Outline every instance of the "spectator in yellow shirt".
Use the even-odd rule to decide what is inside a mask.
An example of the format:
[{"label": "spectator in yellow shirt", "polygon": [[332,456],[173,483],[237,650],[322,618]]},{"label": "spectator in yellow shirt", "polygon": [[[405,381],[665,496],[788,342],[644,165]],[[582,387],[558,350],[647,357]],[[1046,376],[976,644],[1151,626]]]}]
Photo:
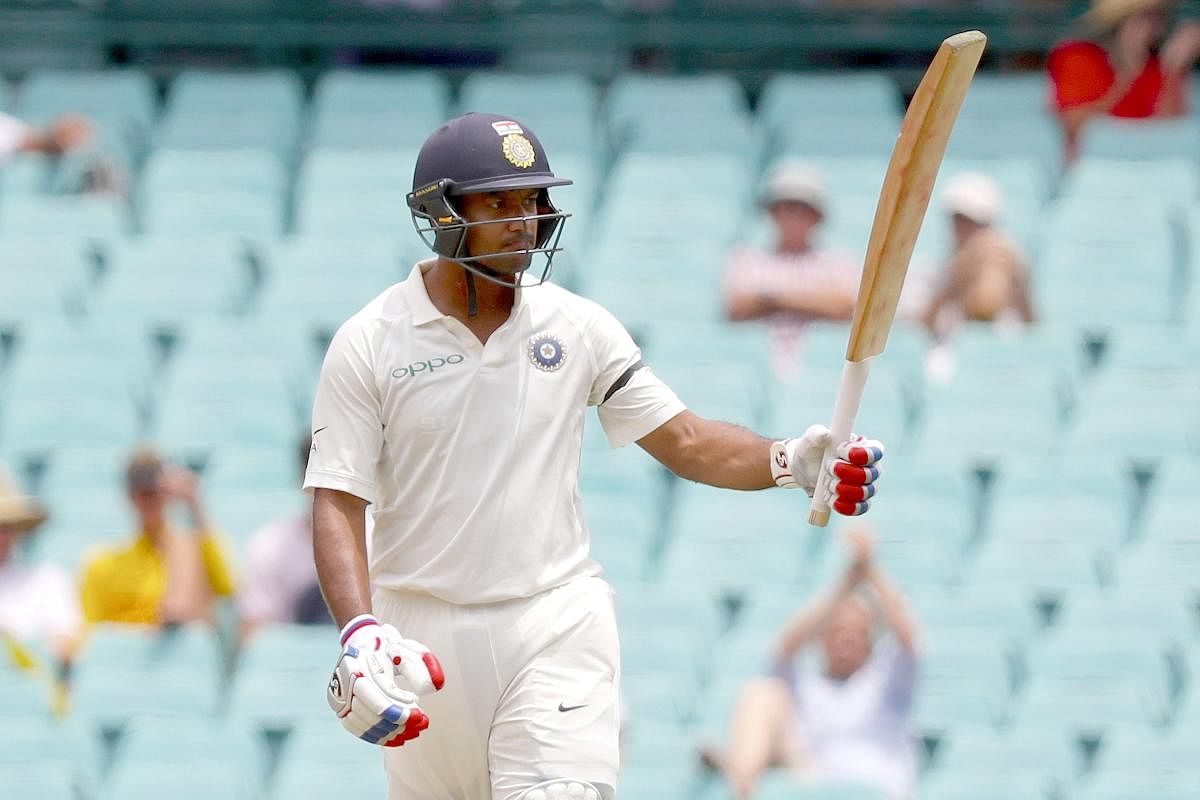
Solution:
[{"label": "spectator in yellow shirt", "polygon": [[[129,544],[105,547],[90,557],[85,568],[82,587],[82,604],[87,621],[144,624],[170,624],[213,620],[213,599],[233,593],[233,581],[228,562],[210,524],[200,499],[196,474],[184,468],[165,464],[153,450],[143,448],[132,455],[127,471],[127,494],[141,526],[136,539]],[[168,518],[168,509],[173,502],[183,503],[190,521],[190,530],[178,528]]]}]

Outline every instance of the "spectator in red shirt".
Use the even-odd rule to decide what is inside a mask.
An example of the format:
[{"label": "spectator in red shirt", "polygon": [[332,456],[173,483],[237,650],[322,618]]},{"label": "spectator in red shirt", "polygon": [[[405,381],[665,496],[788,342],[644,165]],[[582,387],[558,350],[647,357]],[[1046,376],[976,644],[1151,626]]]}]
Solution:
[{"label": "spectator in red shirt", "polygon": [[1053,103],[1065,133],[1065,159],[1069,163],[1078,155],[1081,132],[1088,119],[1100,115],[1128,118],[1179,117],[1187,112],[1188,72],[1200,53],[1200,21],[1184,20],[1171,29],[1169,12],[1175,4],[1172,0],[1095,0],[1081,21],[1088,38],[1072,39],[1057,45],[1049,55],[1048,68],[1054,92]]}]

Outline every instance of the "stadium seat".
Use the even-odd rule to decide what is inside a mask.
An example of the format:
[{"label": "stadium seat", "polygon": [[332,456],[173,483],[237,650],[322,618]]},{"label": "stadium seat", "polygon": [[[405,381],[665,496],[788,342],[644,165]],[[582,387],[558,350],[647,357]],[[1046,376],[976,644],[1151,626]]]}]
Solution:
[{"label": "stadium seat", "polygon": [[204,467],[203,480],[205,487],[212,492],[222,492],[229,490],[260,491],[297,490],[301,479],[301,448],[297,445],[281,447],[248,447],[244,446],[226,447],[216,450]]},{"label": "stadium seat", "polygon": [[378,749],[355,739],[337,725],[324,720],[322,724],[306,724],[293,729],[284,741],[269,797],[279,800],[307,796],[333,796],[345,790],[345,774],[352,772],[361,783],[361,791],[366,795],[383,797],[387,792],[387,783],[382,760]]},{"label": "stadium seat", "polygon": [[[1086,777],[1089,788],[1100,792],[1102,796],[1116,797],[1129,796],[1128,791],[1136,782],[1158,797],[1160,787],[1165,790],[1189,788],[1193,794],[1200,791],[1200,773],[1195,764],[1195,739],[1184,736],[1170,736],[1158,731],[1148,731],[1136,728],[1116,728],[1105,735],[1094,758],[1091,773]],[[1116,791],[1121,783],[1126,787],[1121,793]]]},{"label": "stadium seat", "polygon": [[0,208],[0,234],[5,237],[15,234],[21,236],[58,236],[64,231],[70,231],[76,236],[99,238],[120,238],[131,231],[131,220],[128,209],[123,202],[110,195],[49,195],[9,197]]},{"label": "stadium seat", "polygon": [[219,644],[212,628],[201,624],[160,632],[156,628],[105,624],[93,628],[72,676],[72,713],[104,732],[120,731],[132,716],[153,715],[171,717],[210,718],[216,711],[223,667]]},{"label": "stadium seat", "polygon": [[946,156],[950,158],[1005,158],[1016,154],[1036,160],[1050,176],[1055,176],[1062,159],[1062,136],[1058,124],[1048,116],[1027,118],[1014,114],[1000,118],[959,118],[948,143]]},{"label": "stadium seat", "polygon": [[[289,731],[298,723],[309,722],[325,725],[330,724],[330,713],[323,691],[338,655],[336,636],[324,626],[274,626],[258,632],[243,648],[228,699],[227,709],[232,721],[257,731]],[[349,739],[345,731],[337,731]]]},{"label": "stadium seat", "polygon": [[1034,604],[1029,599],[1010,592],[997,592],[989,588],[977,589],[970,583],[948,589],[943,587],[923,585],[904,587],[912,602],[914,616],[925,635],[932,639],[953,639],[961,635],[988,634],[1000,641],[1027,642],[1035,636],[1039,623]]},{"label": "stadium seat", "polygon": [[133,69],[105,70],[34,69],[23,80],[17,115],[35,124],[44,124],[61,115],[69,113],[84,113],[97,125],[101,148],[115,151],[127,161],[134,162],[148,144],[158,111],[153,82],[145,72]]},{"label": "stadium seat", "polygon": [[1019,73],[987,72],[976,74],[960,112],[960,119],[988,121],[1000,121],[1010,119],[1045,119],[1048,115],[1048,96],[1050,87],[1045,75],[1037,70]]},{"label": "stadium seat", "polygon": [[557,153],[594,154],[598,148],[596,121],[598,105],[598,88],[583,75],[564,73],[517,74],[489,70],[472,72],[464,80],[460,89],[458,105],[459,113],[478,111],[510,115],[533,130],[546,149],[557,172]]},{"label": "stadium seat", "polygon": [[1131,459],[1140,464],[1151,464],[1173,455],[1185,456],[1194,453],[1189,438],[1194,429],[1194,411],[1200,404],[1200,395],[1194,367],[1174,370],[1112,367],[1097,374],[1076,409],[1074,423],[1067,430],[1066,446],[1081,452],[1109,453]]},{"label": "stadium seat", "polygon": [[[10,791],[16,791],[16,787],[33,789],[22,784],[37,775],[49,775],[67,779],[75,794],[61,795],[72,798],[93,798],[101,775],[101,754],[99,744],[84,728],[71,719],[52,719],[47,715],[22,715],[9,709],[6,697],[4,711],[0,711],[0,734],[6,746],[0,750],[0,784]],[[48,795],[30,792],[32,797],[59,797],[52,792]]]},{"label": "stadium seat", "polygon": [[420,243],[415,233],[411,233],[411,242],[398,243],[396,239],[407,240],[409,231],[397,230],[398,236],[383,235],[359,237],[320,235],[293,237],[267,246],[263,257],[268,274],[281,280],[329,278],[349,274],[359,275],[376,283],[381,290],[407,277],[416,259],[425,256],[419,249]]},{"label": "stadium seat", "polygon": [[159,146],[180,149],[237,149],[245,147],[266,147],[278,153],[285,161],[289,159],[296,141],[302,102],[302,88],[296,75],[286,71],[220,72],[189,69],[180,74],[173,82],[157,137]]},{"label": "stadium seat", "polygon": [[308,146],[318,148],[391,150],[419,148],[429,134],[445,121],[447,114],[447,88],[442,77],[430,71],[385,71],[333,70],[322,74],[314,91],[311,125],[308,136]]},{"label": "stadium seat", "polygon": [[245,308],[251,285],[250,261],[243,245],[235,240],[223,237],[153,237],[112,249],[108,274],[101,288],[88,302],[89,311],[102,315],[120,316],[174,328],[193,319],[218,316],[232,317]]},{"label": "stadium seat", "polygon": [[988,587],[993,591],[1016,591],[1033,602],[1055,604],[1067,593],[1078,588],[1092,589],[1106,581],[1111,571],[1110,555],[1106,550],[1085,543],[1050,538],[1010,541],[998,536],[985,541],[975,556],[963,564],[962,581]]},{"label": "stadium seat", "polygon": [[[687,798],[695,797],[700,785],[694,768],[677,764],[641,764],[622,769],[618,779],[619,796],[624,800],[683,800]],[[705,798],[716,799],[711,795],[705,794]]]},{"label": "stadium seat", "polygon": [[[660,512],[645,499],[639,503],[636,495],[624,497],[616,495],[616,502],[603,502],[594,497],[583,505],[584,516],[590,533],[591,557],[601,565],[607,578],[619,586],[642,581],[650,577],[652,560],[659,545]],[[610,494],[607,499],[612,500],[615,496]]]},{"label": "stadium seat", "polygon": [[160,392],[158,412],[153,426],[158,440],[165,449],[179,453],[195,454],[226,446],[286,447],[294,445],[306,426],[300,402],[303,380],[306,385],[313,375],[308,370],[298,374],[269,356],[246,355],[228,360],[213,360],[197,355],[175,363]]},{"label": "stadium seat", "polygon": [[18,721],[25,718],[50,720],[55,700],[52,687],[45,682],[44,677],[12,665],[6,646],[0,665],[0,727],[15,726],[19,722],[7,720],[11,717]]},{"label": "stadium seat", "polygon": [[754,797],[764,800],[885,800],[889,795],[881,789],[847,780],[812,778],[799,780],[787,770],[771,770],[766,773],[755,788]]},{"label": "stadium seat", "polygon": [[777,73],[771,76],[763,86],[758,106],[759,118],[771,126],[796,124],[797,120],[812,117],[881,117],[894,120],[894,127],[898,132],[901,110],[899,89],[890,77],[880,72],[861,71],[852,73],[836,72]]},{"label": "stadium seat", "polygon": [[1125,461],[1111,454],[1069,453],[1053,455],[1011,456],[998,463],[991,489],[991,502],[995,510],[1011,502],[1040,502],[1052,507],[1062,496],[1081,501],[1091,500],[1113,515],[1113,522],[1120,522],[1128,517],[1136,489],[1134,477]]},{"label": "stadium seat", "polygon": [[615,78],[606,95],[602,111],[609,128],[621,139],[630,132],[630,128],[651,120],[657,124],[668,119],[688,118],[699,121],[718,116],[745,114],[746,102],[741,85],[731,76],[717,73],[680,77],[669,77],[636,73],[624,73]]},{"label": "stadium seat", "polygon": [[[210,800],[217,797],[233,800],[257,800],[260,795],[252,777],[228,769],[228,762],[198,758],[189,764],[161,763],[149,762],[126,765],[116,772],[106,792],[107,800],[137,800],[169,794],[180,800]],[[181,780],[182,770],[186,770],[186,779]]]},{"label": "stadium seat", "polygon": [[982,775],[973,771],[945,770],[930,773],[920,784],[920,797],[924,800],[1023,800],[1044,800],[1051,796],[1052,786],[1043,776],[1031,771],[1015,771],[999,780],[992,776]]},{"label": "stadium seat", "polygon": [[952,638],[930,638],[924,642],[914,704],[914,717],[917,728],[924,734],[941,737],[961,725],[995,726],[1007,718],[1017,674],[1015,645],[988,631],[978,630],[973,632],[964,632]]},{"label": "stadium seat", "polygon": [[[1075,168],[1092,158],[1124,160],[1130,162],[1136,160],[1151,170],[1163,167],[1172,160],[1183,169],[1169,182],[1185,190],[1178,197],[1189,201],[1196,198],[1197,184],[1193,181],[1190,187],[1184,187],[1181,181],[1189,175],[1194,179],[1196,168],[1193,163],[1195,142],[1200,140],[1200,123],[1190,118],[1143,120],[1133,120],[1102,116],[1088,126],[1082,138],[1082,157]],[[1154,190],[1156,194],[1163,194],[1168,186],[1146,180],[1145,186]],[[1149,172],[1142,177],[1150,178]]]},{"label": "stadium seat", "polygon": [[1062,787],[1069,785],[1084,769],[1084,753],[1078,744],[1056,730],[1049,729],[1039,730],[1031,728],[1021,732],[1020,737],[1009,731],[984,726],[962,725],[949,729],[938,747],[930,773],[933,777],[944,771],[949,774],[975,774],[988,783],[1004,783],[1012,776],[1036,776]]},{"label": "stadium seat", "polygon": [[1104,590],[1077,591],[1068,595],[1055,620],[1054,629],[1066,633],[1107,631],[1119,639],[1130,638],[1134,641],[1146,636],[1160,637],[1165,642],[1187,642],[1196,635],[1200,619],[1197,615],[1196,597],[1189,597],[1187,593],[1169,588],[1136,585],[1130,586],[1119,582],[1116,586],[1108,587]]},{"label": "stadium seat", "polygon": [[205,719],[152,716],[131,718],[115,748],[108,781],[117,786],[131,779],[126,773],[141,771],[147,763],[161,767],[173,767],[188,774],[208,770],[231,773],[240,777],[256,788],[261,786],[266,772],[268,754],[264,741],[255,737],[248,731],[221,721]]},{"label": "stadium seat", "polygon": [[79,783],[64,771],[52,771],[39,769],[29,764],[0,764],[0,784],[15,796],[36,797],[40,800],[76,800],[81,796],[89,796],[90,787]]}]

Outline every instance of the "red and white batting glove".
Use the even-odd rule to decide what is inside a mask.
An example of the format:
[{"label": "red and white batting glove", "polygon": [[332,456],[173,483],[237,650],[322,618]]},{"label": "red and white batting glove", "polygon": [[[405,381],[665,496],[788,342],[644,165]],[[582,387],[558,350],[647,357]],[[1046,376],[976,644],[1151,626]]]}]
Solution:
[{"label": "red and white batting glove", "polygon": [[[392,625],[382,625],[372,615],[360,615],[349,622],[342,631],[343,652],[336,665],[328,686],[327,698],[330,706],[350,733],[370,743],[390,747],[400,746],[417,736],[429,726],[429,720],[418,704],[418,697],[441,689],[444,683],[442,667],[435,656],[423,644],[402,637]],[[403,678],[411,690],[402,689],[397,683],[397,677]]]},{"label": "red and white batting glove", "polygon": [[[875,483],[880,473],[877,463],[884,457],[884,447],[881,442],[854,435],[851,440],[840,444],[835,451],[836,458],[831,461],[828,468],[832,476],[827,502],[836,512],[848,516],[856,516],[866,512],[876,491]],[[830,442],[830,431],[824,425],[811,425],[801,437],[774,442],[771,449],[771,470],[777,486],[788,488],[802,488],[811,497],[815,489],[825,449]]]}]

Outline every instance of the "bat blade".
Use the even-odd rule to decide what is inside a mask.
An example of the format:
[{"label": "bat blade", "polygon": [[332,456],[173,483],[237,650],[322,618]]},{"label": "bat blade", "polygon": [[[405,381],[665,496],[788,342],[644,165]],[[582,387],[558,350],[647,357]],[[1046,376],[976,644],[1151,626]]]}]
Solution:
[{"label": "bat blade", "polygon": [[847,350],[847,359],[855,362],[882,352],[890,332],[910,260],[956,118],[986,44],[986,37],[980,31],[967,31],[944,39],[921,81],[908,108],[886,172],[868,244]]},{"label": "bat blade", "polygon": [[832,446],[825,452],[809,515],[810,525],[825,526],[831,510],[825,500],[829,483],[828,466],[834,455],[833,446],[849,438],[861,400],[872,358],[884,350],[895,316],[912,252],[917,240],[949,138],[986,43],[986,36],[978,31],[967,31],[944,39],[920,83],[906,112],[883,183],[870,235],[846,352],[846,364],[830,424]]}]

